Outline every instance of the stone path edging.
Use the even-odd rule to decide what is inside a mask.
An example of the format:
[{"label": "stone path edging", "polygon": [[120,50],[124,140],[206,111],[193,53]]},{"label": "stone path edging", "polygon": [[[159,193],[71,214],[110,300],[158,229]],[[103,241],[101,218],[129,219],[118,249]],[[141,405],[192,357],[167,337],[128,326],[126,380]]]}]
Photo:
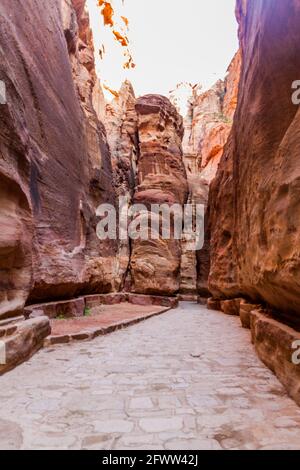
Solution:
[{"label": "stone path edging", "polygon": [[227,315],[240,317],[242,327],[251,331],[251,341],[255,348],[257,354],[261,361],[274,373],[285,388],[290,397],[300,406],[300,333],[299,328],[294,327],[288,323],[284,323],[285,317],[283,313],[280,318],[274,314],[276,313],[266,309],[261,305],[253,304],[242,298],[238,298],[223,300],[212,298],[207,299],[207,309],[213,311],[220,311]]},{"label": "stone path edging", "polygon": [[40,316],[48,316],[51,320],[64,315],[67,318],[74,318],[83,317],[84,315],[85,308],[92,308],[99,305],[111,305],[120,304],[124,302],[128,302],[134,305],[149,305],[171,308],[177,308],[179,301],[177,297],[167,297],[152,295],[147,295],[131,293],[111,293],[107,294],[96,294],[83,296],[78,298],[41,304],[32,305],[25,307],[24,314],[26,318],[34,318]]},{"label": "stone path edging", "polygon": [[172,308],[162,308],[161,310],[147,314],[144,314],[138,317],[131,319],[125,319],[120,322],[114,322],[110,325],[97,328],[90,328],[81,332],[77,333],[73,333],[61,335],[51,336],[51,335],[46,338],[44,342],[44,347],[49,347],[54,345],[63,344],[68,344],[73,342],[82,341],[90,341],[100,336],[103,336],[109,334],[118,330],[126,328],[144,321],[148,319],[162,314],[168,312]]}]

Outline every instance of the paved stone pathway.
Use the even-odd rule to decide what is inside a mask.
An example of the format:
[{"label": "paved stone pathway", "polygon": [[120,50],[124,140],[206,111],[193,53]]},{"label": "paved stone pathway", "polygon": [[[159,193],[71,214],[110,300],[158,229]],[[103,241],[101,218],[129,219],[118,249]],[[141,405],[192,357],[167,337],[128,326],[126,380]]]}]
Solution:
[{"label": "paved stone pathway", "polygon": [[190,449],[300,449],[300,409],[287,396],[276,378],[259,361],[250,342],[249,332],[241,328],[239,320],[194,304],[182,303],[179,308],[140,324],[88,343],[59,346],[41,351],[28,362],[0,379],[0,448],[43,449]]}]

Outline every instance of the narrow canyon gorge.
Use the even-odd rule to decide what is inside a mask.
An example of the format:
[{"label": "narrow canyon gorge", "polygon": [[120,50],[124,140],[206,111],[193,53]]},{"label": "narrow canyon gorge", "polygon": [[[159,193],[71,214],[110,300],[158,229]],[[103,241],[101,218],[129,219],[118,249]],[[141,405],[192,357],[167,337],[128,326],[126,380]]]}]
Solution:
[{"label": "narrow canyon gorge", "polygon": [[[251,331],[247,341],[252,342],[259,358],[277,377],[293,400],[300,406],[300,364],[292,359],[300,339],[300,112],[292,100],[292,84],[299,78],[300,64],[299,38],[300,4],[298,0],[236,0],[240,48],[229,65],[226,77],[207,90],[190,86],[186,115],[182,116],[175,96],[168,98],[155,93],[137,97],[131,82],[127,80],[109,102],[105,97],[95,64],[96,51],[86,0],[58,0],[36,1],[0,0],[0,81],[5,82],[7,102],[0,105],[0,336],[6,352],[6,362],[0,365],[0,375],[9,371],[29,358],[49,342],[54,319],[88,317],[95,305],[133,305],[136,310],[148,306],[170,308],[178,306],[178,301],[193,302],[193,315],[199,309],[197,328],[205,330],[207,315],[221,315],[225,325],[226,315],[240,317],[242,326]],[[113,206],[120,221],[120,198],[132,205],[141,205],[137,224],[145,228],[154,204],[183,207],[201,205],[204,209],[204,243],[201,249],[193,250],[195,230],[192,226],[179,240],[172,229],[169,239],[164,239],[158,230],[155,237],[121,238],[101,240],[97,235],[98,208],[102,203]],[[163,215],[151,213],[161,228]]]}]

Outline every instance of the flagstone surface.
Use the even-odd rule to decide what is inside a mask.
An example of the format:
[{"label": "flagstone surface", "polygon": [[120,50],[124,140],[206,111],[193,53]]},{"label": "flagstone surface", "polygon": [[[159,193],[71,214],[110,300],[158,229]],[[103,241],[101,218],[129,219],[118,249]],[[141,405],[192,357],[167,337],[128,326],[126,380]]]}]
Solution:
[{"label": "flagstone surface", "polygon": [[57,346],[42,350],[28,362],[0,378],[0,449],[139,449],[160,450],[187,449],[300,449],[300,409],[287,395],[275,376],[259,361],[251,344],[249,331],[242,329],[238,318],[226,316],[219,312],[209,311],[203,306],[190,303],[181,303],[179,308],[131,327],[97,339],[92,342]]}]

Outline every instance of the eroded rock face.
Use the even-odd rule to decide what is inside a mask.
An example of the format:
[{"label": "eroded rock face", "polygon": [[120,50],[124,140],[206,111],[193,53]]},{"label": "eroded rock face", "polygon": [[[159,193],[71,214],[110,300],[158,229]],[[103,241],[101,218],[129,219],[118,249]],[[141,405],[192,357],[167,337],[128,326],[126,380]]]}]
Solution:
[{"label": "eroded rock face", "polygon": [[105,114],[105,108],[101,113],[101,105],[105,104],[103,94],[95,72],[93,39],[89,21],[89,13],[81,6],[86,2],[77,0],[74,4],[77,14],[78,32],[75,52],[70,54],[74,82],[79,96],[84,115],[84,130],[85,144],[88,156],[88,178],[87,193],[85,201],[89,211],[88,218],[85,224],[86,228],[86,236],[84,250],[84,256],[85,262],[83,272],[83,285],[80,292],[89,293],[105,293],[118,290],[121,286],[122,280],[119,270],[119,261],[117,256],[118,244],[116,240],[100,241],[96,235],[97,220],[95,216],[97,207],[103,203],[115,204],[115,188],[112,184],[113,174],[110,149],[108,145],[106,132],[104,124],[99,118]]},{"label": "eroded rock face", "polygon": [[[122,86],[117,97],[114,98],[112,102],[106,105],[106,110],[105,123],[112,160],[115,190],[119,202],[120,198],[127,199],[129,206],[132,203],[136,185],[137,167],[137,160],[139,152],[138,133],[138,119],[137,112],[135,108],[136,102],[135,94],[132,86],[129,81],[125,81]],[[117,258],[119,265],[119,276],[122,280],[122,287],[130,288],[130,267],[131,245],[129,237],[119,240],[118,253]],[[129,223],[128,217],[124,222],[124,229],[126,222]]]},{"label": "eroded rock face", "polygon": [[300,235],[299,224],[300,220],[299,187],[300,176],[299,153],[299,123],[300,119],[299,108],[292,103],[292,84],[299,76],[300,56],[297,52],[299,48],[299,34],[300,4],[292,0],[281,2],[244,1],[238,0],[237,5],[237,14],[240,26],[240,39],[242,54],[242,69],[238,105],[231,138],[222,159],[217,177],[213,183],[210,197],[211,253],[210,290],[217,297],[237,297],[241,294],[255,301],[264,301],[283,312],[292,312],[299,317],[300,299],[300,260],[299,251]]},{"label": "eroded rock face", "polygon": [[75,10],[71,1],[63,0],[50,0],[46,2],[2,0],[0,14],[0,43],[6,46],[0,50],[0,79],[6,83],[8,103],[0,106],[1,127],[0,132],[1,231],[0,240],[0,316],[14,315],[21,311],[27,298],[33,301],[70,297],[81,291],[109,291],[115,288],[115,260],[116,246],[112,243],[100,243],[95,234],[96,221],[95,208],[102,202],[114,202],[114,192],[111,184],[112,171],[104,127],[98,119],[92,104],[93,89],[95,84],[94,62],[90,30],[83,0],[74,2]]},{"label": "eroded rock face", "polygon": [[[30,204],[26,192],[23,192],[18,173],[7,176],[10,172],[10,170],[14,171],[13,167],[1,165],[0,184],[0,220],[1,224],[0,245],[0,270],[1,274],[0,283],[0,318],[3,319],[13,316],[17,316],[21,314],[32,282],[32,257],[31,252],[33,228],[32,225],[32,216]],[[0,151],[4,150],[7,156],[9,150],[0,144]],[[5,127],[1,127],[0,132],[0,137],[5,128]],[[11,147],[10,155],[13,156],[14,149]]]},{"label": "eroded rock face", "polygon": [[[199,169],[206,169],[206,174],[208,179],[212,179],[214,175],[219,162],[218,158],[222,152],[228,136],[226,130],[231,128],[229,120],[223,113],[223,105],[225,93],[225,83],[219,80],[211,89],[199,95],[195,95],[191,102],[189,114],[186,120],[186,129],[191,129],[190,133],[185,133],[184,144],[184,152],[187,158],[196,158],[195,167],[191,161],[189,165],[192,173],[196,173],[193,169],[199,172]],[[188,120],[192,122],[188,126]]]},{"label": "eroded rock face", "polygon": [[[149,204],[166,204],[170,206],[178,203],[181,207],[186,202],[188,191],[186,173],[182,158],[182,149],[181,145],[183,134],[183,127],[182,120],[175,108],[167,98],[157,95],[147,95],[137,100],[136,109],[138,116],[139,150],[137,174],[138,182],[133,201],[138,204],[143,204],[150,210]],[[156,240],[137,240],[132,243],[131,270],[132,280],[132,289],[135,293],[172,295],[178,292],[180,283],[181,240],[175,240],[173,232],[170,239],[164,241],[161,236]],[[145,209],[141,214],[141,219],[148,219],[148,213]]]},{"label": "eroded rock face", "polygon": [[[107,104],[105,122],[112,159],[117,197],[127,198],[130,207],[133,204],[144,204],[140,219],[148,225],[148,212],[151,204],[164,204],[168,207],[178,203],[181,208],[187,197],[187,180],[182,158],[181,144],[183,132],[182,119],[166,97],[155,95],[149,95],[136,100],[132,86],[129,82],[124,82],[118,94],[111,103]],[[134,292],[148,294],[172,295],[178,291],[178,285],[181,245],[180,240],[174,240],[174,233],[169,240],[163,240],[160,236],[159,240],[120,240],[118,257],[123,276],[125,288]],[[161,216],[156,216],[161,220]]]},{"label": "eroded rock face", "polygon": [[[194,88],[187,116],[184,121],[185,132],[183,141],[184,161],[187,172],[189,187],[189,204],[201,204],[207,207],[209,186],[216,174],[221,157],[230,133],[237,100],[241,61],[240,52],[238,52],[230,64],[227,75],[224,81],[219,80],[210,90],[199,94],[198,89]],[[183,251],[181,273],[181,292],[186,293],[194,293],[198,290],[199,294],[204,296],[208,294],[207,282],[209,271],[209,234],[207,231],[204,248],[197,254],[191,248],[191,238],[188,233],[182,244]]]},{"label": "eroded rock face", "polygon": [[117,97],[114,98],[112,102],[106,105],[106,114],[105,121],[107,132],[108,140],[111,152],[116,189],[118,195],[127,196],[132,199],[134,193],[136,182],[136,169],[138,154],[138,116],[135,108],[136,104],[136,97],[132,86],[129,81],[125,81],[122,86]]}]

